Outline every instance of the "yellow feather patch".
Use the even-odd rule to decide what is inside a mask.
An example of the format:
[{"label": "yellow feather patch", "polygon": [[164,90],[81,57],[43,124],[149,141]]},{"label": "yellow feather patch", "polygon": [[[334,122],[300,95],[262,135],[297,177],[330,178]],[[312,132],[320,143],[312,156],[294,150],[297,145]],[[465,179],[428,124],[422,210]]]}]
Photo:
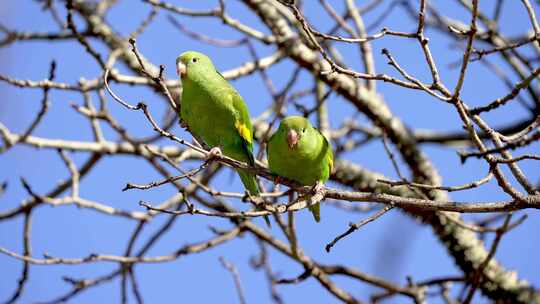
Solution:
[{"label": "yellow feather patch", "polygon": [[238,120],[237,120],[235,124],[235,127],[239,133],[241,137],[249,143],[251,144],[252,142],[252,136],[251,131],[245,124]]},{"label": "yellow feather patch", "polygon": [[333,156],[330,154],[327,155],[329,167],[329,172],[331,175],[333,168]]}]

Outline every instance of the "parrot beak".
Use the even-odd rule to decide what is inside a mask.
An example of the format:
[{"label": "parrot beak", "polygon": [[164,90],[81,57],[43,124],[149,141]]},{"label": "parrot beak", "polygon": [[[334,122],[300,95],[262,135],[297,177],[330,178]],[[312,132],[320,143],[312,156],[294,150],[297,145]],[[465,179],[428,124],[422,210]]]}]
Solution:
[{"label": "parrot beak", "polygon": [[177,72],[178,76],[182,77],[186,74],[187,70],[187,68],[185,64],[181,61],[178,61],[176,68],[177,68]]},{"label": "parrot beak", "polygon": [[295,146],[297,145],[299,138],[298,134],[295,130],[291,129],[290,129],[287,134],[287,140],[288,144],[291,149]]}]

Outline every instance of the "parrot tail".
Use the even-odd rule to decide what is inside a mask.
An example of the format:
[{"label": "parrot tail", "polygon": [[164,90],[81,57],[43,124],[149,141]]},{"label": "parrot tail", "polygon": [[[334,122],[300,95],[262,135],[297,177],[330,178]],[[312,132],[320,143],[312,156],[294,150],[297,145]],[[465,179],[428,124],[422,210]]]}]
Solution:
[{"label": "parrot tail", "polygon": [[320,222],[320,202],[308,207],[311,212],[312,213],[314,218],[316,222]]},{"label": "parrot tail", "polygon": [[246,170],[238,169],[237,171],[245,188],[250,194],[254,196],[258,196],[260,192],[255,175],[254,175],[247,171]]},{"label": "parrot tail", "polygon": [[[239,169],[237,169],[237,171],[243,184],[245,188],[250,194],[254,196],[259,196],[260,192],[255,175],[245,170]],[[268,227],[272,227],[268,216],[264,216],[264,219]]]}]

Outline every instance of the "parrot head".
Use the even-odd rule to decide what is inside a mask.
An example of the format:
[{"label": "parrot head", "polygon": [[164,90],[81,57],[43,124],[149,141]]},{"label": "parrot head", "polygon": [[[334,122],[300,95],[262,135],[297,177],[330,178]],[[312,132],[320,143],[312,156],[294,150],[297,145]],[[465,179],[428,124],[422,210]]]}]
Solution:
[{"label": "parrot head", "polygon": [[190,77],[190,75],[198,74],[200,72],[204,72],[207,68],[215,69],[212,62],[209,57],[201,53],[194,51],[186,51],[179,56],[176,60],[176,64],[177,74],[182,78],[186,77]]},{"label": "parrot head", "polygon": [[289,116],[282,120],[278,132],[284,133],[288,145],[290,149],[294,149],[299,146],[303,146],[310,143],[307,142],[308,136],[305,136],[316,130],[306,118],[299,116]]}]

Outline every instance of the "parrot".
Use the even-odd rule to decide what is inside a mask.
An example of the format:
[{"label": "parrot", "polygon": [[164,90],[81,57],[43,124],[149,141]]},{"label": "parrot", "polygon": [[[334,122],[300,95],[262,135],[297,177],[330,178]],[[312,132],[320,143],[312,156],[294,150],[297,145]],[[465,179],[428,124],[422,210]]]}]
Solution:
[{"label": "parrot", "polygon": [[[327,139],[319,130],[312,126],[308,119],[301,116],[288,116],[282,120],[278,129],[270,138],[267,145],[267,153],[269,169],[273,173],[288,178],[297,182],[304,186],[310,186],[321,187],[329,179],[333,166],[333,153],[332,148]],[[320,203],[308,207],[313,215],[316,222],[320,222]]]},{"label": "parrot", "polygon": [[[253,130],[247,106],[240,94],[235,89],[217,70],[209,57],[199,52],[193,51],[186,51],[176,58],[177,73],[181,79],[183,88],[180,107],[180,115],[183,122],[195,136],[203,140],[205,144],[212,148],[210,154],[223,154],[227,156],[246,163],[252,166],[256,163],[253,156]],[[245,188],[250,194],[256,196],[260,193],[255,175],[245,169],[236,169]]]}]

